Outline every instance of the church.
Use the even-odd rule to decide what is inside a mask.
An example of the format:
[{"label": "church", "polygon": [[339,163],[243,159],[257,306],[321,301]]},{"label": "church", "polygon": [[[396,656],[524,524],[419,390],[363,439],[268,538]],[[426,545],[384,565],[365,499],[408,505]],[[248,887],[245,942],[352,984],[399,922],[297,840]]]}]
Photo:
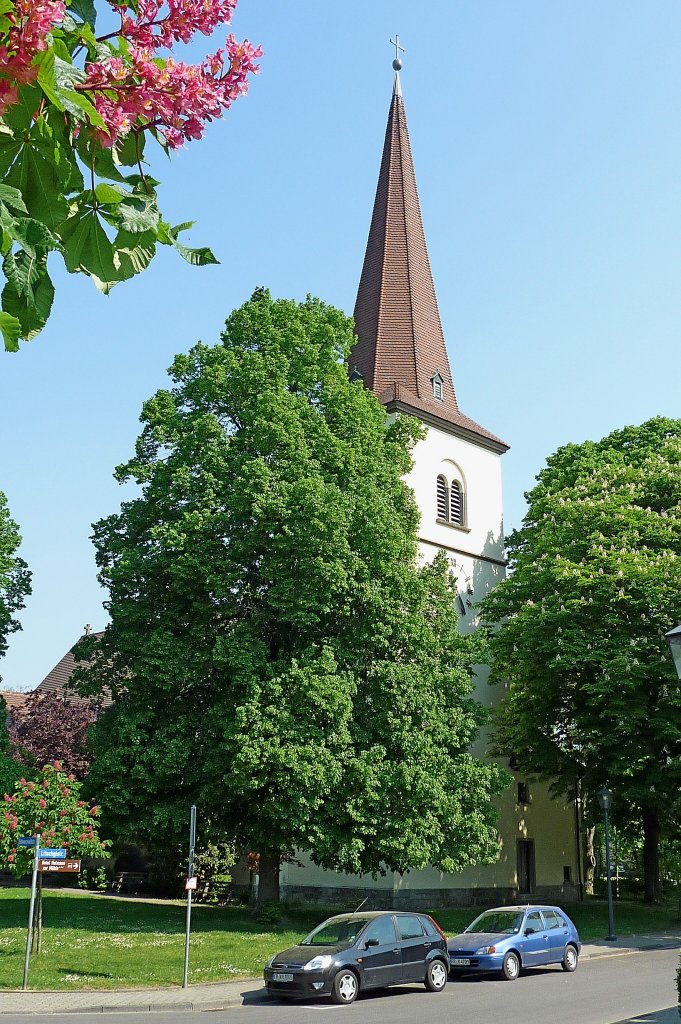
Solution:
[{"label": "church", "polygon": [[[349,359],[349,374],[373,391],[390,416],[413,415],[426,427],[426,436],[415,445],[413,467],[407,478],[420,510],[419,550],[425,561],[441,551],[446,554],[457,582],[461,630],[476,629],[475,606],[505,575],[501,457],[509,448],[503,440],[465,415],[459,407],[442,327],[424,233],[400,81],[401,61],[396,57],[394,82],[372,217],[354,312],[357,340]],[[282,899],[317,900],[350,908],[368,897],[372,906],[422,906],[485,904],[522,900],[575,900],[581,893],[578,813],[574,805],[550,797],[547,786],[530,782],[515,772],[513,785],[498,800],[500,845],[498,861],[449,875],[433,868],[379,877],[348,875],[319,868],[302,855],[281,865],[280,888]],[[38,691],[66,693],[75,664],[70,650],[39,686]],[[501,694],[487,683],[488,670],[482,665],[477,672],[475,696],[484,706],[493,706]],[[232,873],[236,888],[249,887],[249,869],[242,863]],[[481,735],[473,753],[485,758],[488,738]],[[10,705],[17,710],[25,694],[8,694]]]},{"label": "church", "polygon": [[[463,631],[476,628],[475,605],[505,575],[501,458],[509,445],[460,411],[440,319],[423,226],[400,81],[401,62],[398,55],[393,63],[395,75],[372,218],[354,312],[357,340],[349,359],[350,374],[372,390],[390,415],[414,415],[428,430],[414,450],[414,466],[406,480],[414,491],[421,515],[419,545],[423,559],[431,559],[439,550],[446,553],[458,583],[458,601]],[[317,898],[327,902],[350,903],[371,895],[386,905],[454,905],[523,899],[576,899],[579,892],[579,826],[574,805],[550,798],[546,785],[531,784],[516,773],[513,785],[499,800],[500,855],[495,864],[469,868],[454,876],[432,869],[378,877],[341,875],[306,862],[282,864],[281,886],[282,898]],[[486,706],[493,705],[500,695],[487,683],[487,670],[482,666],[477,673],[475,697]],[[482,736],[475,754],[485,756],[486,738]]]}]

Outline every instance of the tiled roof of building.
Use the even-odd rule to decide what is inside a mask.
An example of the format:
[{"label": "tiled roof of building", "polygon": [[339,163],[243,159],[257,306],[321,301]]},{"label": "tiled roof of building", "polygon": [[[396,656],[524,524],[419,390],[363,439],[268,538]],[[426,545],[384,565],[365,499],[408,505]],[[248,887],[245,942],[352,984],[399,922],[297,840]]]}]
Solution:
[{"label": "tiled roof of building", "polygon": [[0,697],[4,699],[8,711],[11,712],[11,711],[21,709],[24,705],[29,696],[29,692],[11,691],[0,691]]},{"label": "tiled roof of building", "polygon": [[[354,313],[357,342],[350,354],[349,369],[360,373],[366,386],[384,402],[392,387],[400,390],[402,403],[415,411],[428,411],[445,424],[450,424],[506,450],[506,444],[459,411],[438,308],[424,233],[404,107],[396,73],[371,224]],[[442,401],[434,398],[433,379],[438,373],[442,379]]]},{"label": "tiled roof of building", "polygon": [[[70,703],[90,702],[88,698],[82,698],[69,687],[70,680],[78,664],[75,659],[70,649],[45,677],[35,690],[40,694],[57,693]],[[100,632],[92,634],[98,637],[104,634]]]}]

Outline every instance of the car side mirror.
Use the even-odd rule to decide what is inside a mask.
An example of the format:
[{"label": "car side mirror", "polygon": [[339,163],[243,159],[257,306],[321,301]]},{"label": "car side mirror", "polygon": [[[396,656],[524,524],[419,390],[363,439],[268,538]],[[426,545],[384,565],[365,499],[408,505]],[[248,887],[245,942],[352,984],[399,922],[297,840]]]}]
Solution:
[{"label": "car side mirror", "polygon": [[369,949],[368,948],[380,945],[378,938],[368,938],[365,943],[365,948]]},{"label": "car side mirror", "polygon": [[525,931],[525,936],[529,936],[535,933],[535,929],[531,927],[527,927]]}]

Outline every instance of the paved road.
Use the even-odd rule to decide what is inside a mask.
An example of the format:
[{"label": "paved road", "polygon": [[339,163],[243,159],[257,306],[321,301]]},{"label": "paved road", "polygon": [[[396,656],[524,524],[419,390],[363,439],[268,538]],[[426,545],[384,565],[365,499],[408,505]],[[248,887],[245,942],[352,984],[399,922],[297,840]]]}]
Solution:
[{"label": "paved road", "polygon": [[[326,1001],[290,1004],[266,1000],[261,990],[249,985],[244,985],[244,1005],[234,1009],[210,1013],[210,1024],[304,1024],[320,1016],[339,1014],[343,1024],[437,1024],[444,1022],[482,1024],[503,1019],[506,1024],[545,1024],[552,1021],[571,1024],[680,1024],[676,1003],[675,973],[678,965],[677,949],[640,953],[630,953],[582,962],[576,974],[566,975],[558,968],[537,969],[510,983],[488,977],[471,977],[449,984],[442,994],[429,994],[421,986],[408,986],[368,995],[349,1007],[336,1007]],[[149,1015],[79,1013],[75,1015],[2,1015],[2,1024],[79,1024],[143,1024],[150,1019]],[[203,1018],[194,1013],[164,1013],[150,1018],[164,1024],[198,1024]]]}]

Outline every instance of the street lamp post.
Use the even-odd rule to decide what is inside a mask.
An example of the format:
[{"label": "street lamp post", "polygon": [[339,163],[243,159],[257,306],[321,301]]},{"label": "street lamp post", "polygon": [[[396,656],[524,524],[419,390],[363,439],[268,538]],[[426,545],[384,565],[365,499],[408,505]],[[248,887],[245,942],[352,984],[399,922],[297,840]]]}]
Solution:
[{"label": "street lamp post", "polygon": [[666,632],[665,636],[670,649],[679,681],[681,682],[681,624]]},{"label": "street lamp post", "polygon": [[616,941],[616,937],[614,927],[614,918],[610,853],[609,830],[609,812],[611,808],[613,793],[605,786],[597,791],[597,797],[600,808],[604,812],[605,828],[606,862],[607,891],[608,901],[608,926],[609,932],[606,937],[606,941]]}]

